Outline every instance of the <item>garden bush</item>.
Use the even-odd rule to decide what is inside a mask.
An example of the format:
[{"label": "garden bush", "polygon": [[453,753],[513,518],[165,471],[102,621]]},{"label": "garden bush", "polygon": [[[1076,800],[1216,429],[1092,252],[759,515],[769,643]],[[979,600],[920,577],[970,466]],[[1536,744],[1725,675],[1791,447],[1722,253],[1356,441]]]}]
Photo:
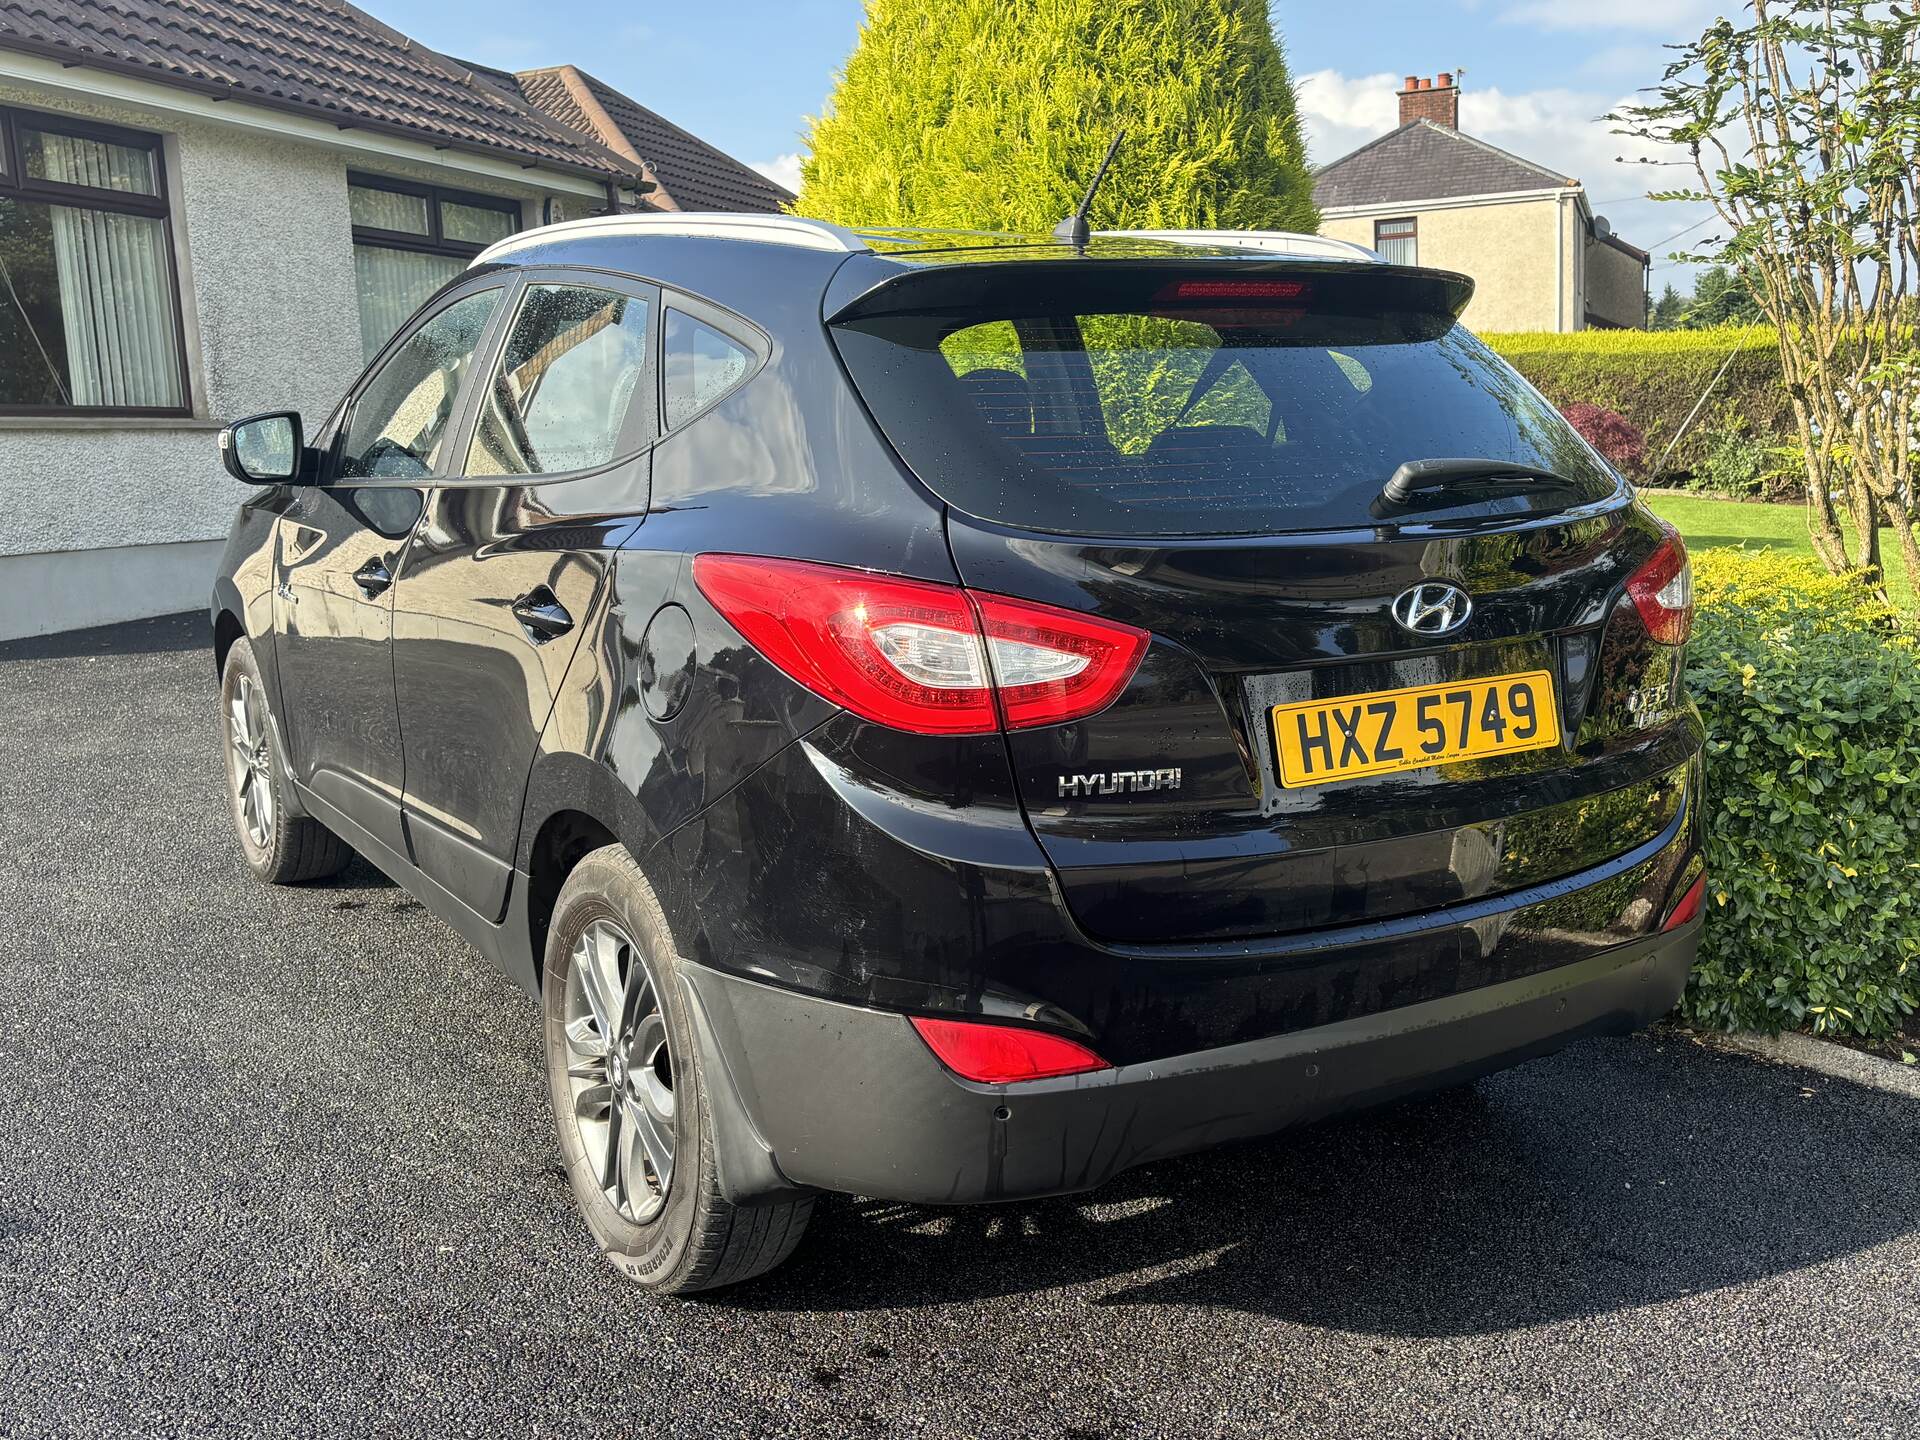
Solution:
[{"label": "garden bush", "polygon": [[1645,436],[1647,467],[1655,466],[1730,352],[1736,355],[1709,402],[1658,473],[1644,476],[1649,484],[1682,485],[1705,467],[1718,439],[1717,418],[1730,410],[1742,417],[1750,438],[1762,446],[1786,446],[1797,439],[1791,408],[1783,387],[1773,332],[1765,327],[1729,327],[1721,329],[1659,332],[1593,330],[1571,333],[1507,333],[1482,336],[1559,409],[1583,403],[1619,413]]},{"label": "garden bush", "polygon": [[1561,410],[1569,424],[1612,465],[1630,477],[1640,475],[1647,458],[1645,438],[1642,431],[1616,412],[1589,403],[1571,403]]},{"label": "garden bush", "polygon": [[1807,558],[1738,550],[1709,550],[1694,556],[1697,613],[1687,680],[1707,724],[1707,919],[1700,957],[1681,1007],[1689,1020],[1717,1028],[1798,1029],[1863,1037],[1889,1037],[1920,1004],[1920,655],[1920,650],[1858,577],[1829,576]]},{"label": "garden bush", "polygon": [[1772,501],[1804,499],[1804,471],[1793,448],[1770,443],[1755,435],[1746,420],[1734,406],[1724,406],[1704,432],[1701,455],[1688,482],[1689,488],[1715,495]]}]

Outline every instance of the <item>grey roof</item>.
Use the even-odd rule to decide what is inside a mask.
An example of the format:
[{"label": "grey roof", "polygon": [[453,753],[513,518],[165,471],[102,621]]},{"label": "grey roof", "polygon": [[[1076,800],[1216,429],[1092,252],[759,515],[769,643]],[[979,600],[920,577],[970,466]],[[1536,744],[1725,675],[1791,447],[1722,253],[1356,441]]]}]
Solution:
[{"label": "grey roof", "polygon": [[781,210],[795,198],[792,192],[573,65],[519,72],[508,78],[523,98],[565,124],[597,138],[616,151],[640,163],[659,188],[647,197],[648,205],[687,211],[763,212]]},{"label": "grey roof", "polygon": [[1433,121],[1418,119],[1380,137],[1321,168],[1315,175],[1314,200],[1319,209],[1385,204],[1408,204],[1451,197],[1577,186],[1578,181]]},{"label": "grey roof", "polygon": [[566,127],[520,98],[476,78],[469,70],[339,0],[0,0],[0,48],[42,56],[68,64],[127,74],[199,93],[323,118],[345,129],[359,128],[422,140],[433,145],[605,177],[637,176],[634,162],[595,139]]}]

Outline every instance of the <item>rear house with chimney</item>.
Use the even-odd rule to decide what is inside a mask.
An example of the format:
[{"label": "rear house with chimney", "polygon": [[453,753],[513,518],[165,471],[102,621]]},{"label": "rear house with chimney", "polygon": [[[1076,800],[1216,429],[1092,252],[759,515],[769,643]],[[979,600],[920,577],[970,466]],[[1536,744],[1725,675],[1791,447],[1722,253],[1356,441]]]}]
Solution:
[{"label": "rear house with chimney", "polygon": [[1474,138],[1460,130],[1460,88],[1454,75],[1442,71],[1435,79],[1408,76],[1399,93],[1399,127],[1317,171],[1314,196],[1322,217],[1322,234],[1372,247],[1390,261],[1436,267],[1471,274],[1477,289],[1463,319],[1475,331],[1572,331],[1587,328],[1645,328],[1649,254],[1615,235],[1604,217],[1595,215],[1582,182]]},{"label": "rear house with chimney", "polygon": [[774,210],[791,195],[575,68],[511,75],[441,55],[338,0],[0,0],[0,494],[0,640],[204,607],[225,533],[244,491],[221,470],[215,434],[226,421],[291,406],[317,425],[415,308],[490,243],[522,228],[624,208]]}]

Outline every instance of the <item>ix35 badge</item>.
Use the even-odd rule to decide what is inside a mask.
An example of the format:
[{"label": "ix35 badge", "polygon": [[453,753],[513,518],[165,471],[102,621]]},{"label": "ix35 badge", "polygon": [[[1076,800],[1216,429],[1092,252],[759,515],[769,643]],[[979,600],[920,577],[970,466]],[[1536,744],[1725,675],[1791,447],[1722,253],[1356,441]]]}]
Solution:
[{"label": "ix35 badge", "polygon": [[1127,770],[1081,774],[1063,774],[1058,777],[1058,792],[1061,799],[1179,789],[1181,784],[1182,770],[1178,767],[1153,769]]}]

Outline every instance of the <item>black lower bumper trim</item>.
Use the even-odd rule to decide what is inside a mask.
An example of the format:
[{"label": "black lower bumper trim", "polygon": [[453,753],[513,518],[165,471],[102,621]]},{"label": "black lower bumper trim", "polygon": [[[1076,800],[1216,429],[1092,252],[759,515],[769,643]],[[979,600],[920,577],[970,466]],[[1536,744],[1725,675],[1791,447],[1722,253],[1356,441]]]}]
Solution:
[{"label": "black lower bumper trim", "polygon": [[684,969],[710,1025],[707,1037],[757,1139],[763,1139],[779,1176],[796,1185],[919,1203],[973,1203],[1083,1191],[1139,1164],[1453,1084],[1553,1051],[1584,1034],[1629,1033],[1667,1012],[1683,990],[1698,942],[1699,922],[1671,934],[1654,936],[1534,975],[1372,1015],[1269,1038],[1073,1077],[1006,1087],[962,1082],[940,1065],[900,1014],[837,1003],[688,965]]}]

